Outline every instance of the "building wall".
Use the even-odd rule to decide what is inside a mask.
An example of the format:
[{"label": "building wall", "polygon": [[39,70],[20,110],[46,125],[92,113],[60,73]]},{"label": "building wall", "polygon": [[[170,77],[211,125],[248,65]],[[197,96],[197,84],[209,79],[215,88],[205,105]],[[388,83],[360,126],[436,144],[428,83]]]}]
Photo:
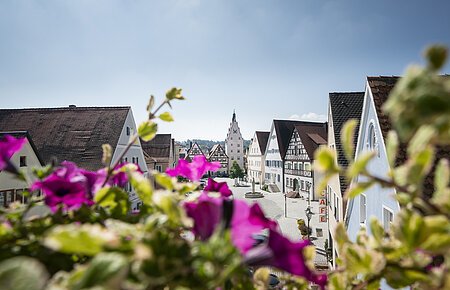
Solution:
[{"label": "building wall", "polygon": [[[9,203],[15,200],[23,202],[25,200],[21,196],[17,196],[16,193],[20,193],[22,190],[27,189],[30,185],[23,181],[16,179],[15,176],[3,170],[0,173],[0,207],[4,205],[5,201]],[[12,156],[11,161],[15,166],[21,170],[25,170],[26,174],[31,177],[32,175],[32,167],[40,167],[41,165],[32,147],[27,139],[20,151],[17,152]],[[26,166],[20,168],[20,157],[25,155],[26,159]]]},{"label": "building wall", "polygon": [[[112,158],[111,164],[114,164],[121,154],[125,148],[131,136],[137,131],[136,126],[132,111],[130,108],[126,119],[117,145]],[[143,151],[140,142],[138,138],[125,155],[122,161],[129,162],[133,162],[138,165],[141,170],[145,176],[148,176],[148,169],[144,157]],[[129,193],[129,198],[131,202],[131,208],[134,210],[139,208],[140,201],[135,191],[129,186],[127,186],[127,190]]]},{"label": "building wall", "polygon": [[264,171],[265,175],[265,183],[270,184],[276,184],[278,188],[281,192],[283,189],[282,182],[283,184],[282,168],[283,164],[278,146],[276,131],[272,123],[272,126],[265,155],[265,167]]},{"label": "building wall", "polygon": [[[348,221],[347,228],[350,239],[355,241],[358,232],[362,226],[366,227],[369,234],[371,230],[367,227],[370,217],[374,216],[383,223],[383,208],[389,209],[395,215],[399,210],[399,206],[394,197],[395,192],[391,189],[384,189],[377,185],[364,192],[363,196],[359,196],[349,202],[349,206],[347,210],[348,214]],[[386,177],[388,173],[389,167],[384,142],[375,109],[372,97],[369,88],[366,92],[361,125],[359,133],[358,144],[356,154],[356,158],[364,152],[371,150],[368,146],[369,142],[369,130],[370,126],[374,126],[375,135],[378,145],[376,146],[378,154],[368,165],[367,169],[371,174],[382,177]],[[365,209],[366,213],[365,216],[361,210],[364,198],[366,206]],[[355,180],[364,181],[364,177],[358,176]]]},{"label": "building wall", "polygon": [[263,158],[261,153],[259,144],[256,133],[255,133],[251,143],[249,147],[248,154],[247,164],[248,170],[248,176],[249,180],[255,180],[255,183],[259,183],[261,186],[264,182],[264,176],[262,172],[263,164]]}]

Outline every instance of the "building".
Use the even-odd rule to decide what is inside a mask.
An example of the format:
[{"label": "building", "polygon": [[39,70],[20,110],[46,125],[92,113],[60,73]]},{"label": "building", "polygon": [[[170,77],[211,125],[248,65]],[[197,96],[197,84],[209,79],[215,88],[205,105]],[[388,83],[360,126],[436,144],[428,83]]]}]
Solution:
[{"label": "building", "polygon": [[[359,122],[361,118],[364,96],[364,92],[345,92],[341,93],[329,93],[328,118],[328,147],[335,151],[337,159],[336,161],[338,165],[344,168],[348,167],[348,161],[345,156],[341,141],[341,131],[345,123],[351,119],[356,119],[358,122],[357,128],[359,128]],[[329,233],[328,233],[330,261],[330,266],[334,268],[336,265],[336,260],[338,253],[335,234],[335,230],[338,223],[343,221],[346,206],[347,202],[344,198],[344,194],[348,186],[345,176],[334,175],[328,182],[327,186],[328,220]],[[355,149],[358,138],[358,130],[355,130],[354,143]]]},{"label": "building", "polygon": [[167,168],[173,167],[175,162],[176,156],[174,148],[175,141],[171,138],[171,134],[157,134],[153,139],[147,142],[141,140],[142,149],[145,153],[145,159],[149,170],[156,170],[160,172],[165,172]]},{"label": "building", "polygon": [[248,151],[247,167],[248,169],[248,177],[250,181],[254,180],[258,184],[262,185],[264,182],[265,157],[264,153],[265,153],[270,132],[256,131],[251,141]]},{"label": "building", "polygon": [[265,153],[264,154],[265,161],[264,176],[264,181],[270,192],[285,192],[284,176],[284,160],[289,142],[295,125],[301,121],[285,120],[273,120]]},{"label": "building", "polygon": [[[74,162],[80,167],[90,170],[97,170],[103,167],[102,161],[102,144],[109,144],[113,147],[112,165],[120,158],[130,139],[137,131],[131,107],[77,107],[72,105],[68,107],[56,108],[8,109],[0,109],[0,131],[27,131],[44,164],[54,163],[58,164],[65,160]],[[136,163],[146,176],[148,171],[141,145],[138,139],[122,158],[123,161]],[[127,186],[130,200],[132,204],[132,209],[138,209],[140,200],[132,188]]]},{"label": "building", "polygon": [[[4,135],[10,135],[16,138],[25,138],[26,141],[22,148],[12,156],[10,160],[14,166],[20,170],[24,170],[28,176],[32,176],[32,168],[45,165],[40,157],[31,137],[26,131],[15,131],[13,132],[0,132],[0,139],[4,137]],[[22,192],[28,189],[29,185],[24,181],[18,179],[10,173],[4,170],[0,172],[0,207],[7,207],[12,202],[16,202],[16,201],[24,203],[28,200],[26,197],[22,195]]]},{"label": "building", "polygon": [[197,142],[192,143],[186,154],[186,158],[185,159],[189,161],[192,161],[194,157],[198,155],[202,155],[206,157],[202,150],[201,149]]},{"label": "building", "polygon": [[244,151],[243,140],[238,123],[236,119],[236,115],[233,111],[232,121],[228,130],[227,137],[225,141],[225,149],[226,153],[229,158],[229,170],[235,161],[243,170],[244,166]]},{"label": "building", "polygon": [[208,154],[207,158],[209,162],[218,162],[222,165],[221,166],[216,172],[210,172],[211,176],[228,176],[228,173],[229,159],[225,152],[224,148],[219,144],[215,144],[211,149]]},{"label": "building", "polygon": [[313,170],[314,160],[314,153],[316,149],[327,144],[327,123],[311,122],[302,121],[294,125],[294,129],[290,139],[284,160],[285,192],[293,192],[292,196],[298,195],[304,197],[307,201],[318,200],[320,195],[314,190],[315,185],[319,183],[321,179],[319,174]]}]

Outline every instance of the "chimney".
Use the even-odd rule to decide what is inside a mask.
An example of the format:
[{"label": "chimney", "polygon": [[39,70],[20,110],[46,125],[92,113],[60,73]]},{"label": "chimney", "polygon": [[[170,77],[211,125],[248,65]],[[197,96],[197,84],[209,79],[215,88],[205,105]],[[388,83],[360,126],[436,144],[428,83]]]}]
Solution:
[{"label": "chimney", "polygon": [[70,107],[68,108],[76,108],[76,105],[72,104],[68,106]]}]

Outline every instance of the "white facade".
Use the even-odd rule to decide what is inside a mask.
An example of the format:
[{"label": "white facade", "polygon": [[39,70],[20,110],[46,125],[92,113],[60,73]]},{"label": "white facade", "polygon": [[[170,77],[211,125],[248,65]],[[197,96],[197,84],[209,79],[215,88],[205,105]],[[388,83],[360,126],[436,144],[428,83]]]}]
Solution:
[{"label": "white facade", "polygon": [[248,171],[248,176],[249,180],[253,180],[257,183],[261,185],[264,183],[265,163],[265,152],[261,152],[261,151],[259,142],[256,131],[251,141],[248,151],[247,165]]},{"label": "white facade", "polygon": [[[379,185],[375,185],[367,190],[362,194],[354,199],[350,200],[347,208],[346,219],[347,230],[351,240],[355,241],[357,234],[361,227],[366,227],[369,234],[371,229],[367,227],[370,217],[374,216],[383,223],[385,222],[384,218],[388,215],[391,220],[400,209],[398,202],[395,199],[395,191],[392,189],[387,189],[383,188]],[[388,177],[389,166],[385,146],[370,87],[367,84],[362,117],[355,157],[356,158],[366,151],[376,151],[377,153],[374,159],[369,162],[367,169],[370,174],[384,178]],[[363,176],[359,176],[352,182],[364,181]],[[383,226],[389,226],[389,223]]]},{"label": "white facade", "polygon": [[278,143],[274,122],[272,124],[265,154],[265,160],[264,179],[266,184],[273,188],[271,191],[279,192],[283,190],[283,174],[282,170],[283,164]]},{"label": "white facade", "polygon": [[[27,184],[26,182],[18,179],[10,173],[4,170],[0,172],[0,207],[5,206],[14,201],[26,202],[25,198],[21,196],[21,192],[29,188],[31,184]],[[26,138],[26,141],[20,151],[17,152],[12,156],[11,161],[14,166],[20,170],[24,170],[27,176],[32,176],[32,167],[39,167],[42,165],[28,138]]]},{"label": "white facade", "polygon": [[[122,153],[129,141],[131,136],[133,136],[135,132],[137,132],[136,125],[131,108],[128,112],[123,128],[114,152],[112,157],[111,164],[114,164]],[[122,161],[134,163],[138,165],[144,175],[148,177],[148,169],[144,157],[143,151],[140,142],[139,137],[134,144],[130,148],[127,152],[122,159]],[[139,207],[141,202],[139,198],[133,188],[128,184],[125,189],[129,192],[129,198],[131,202],[131,209],[136,211]]]},{"label": "white facade", "polygon": [[225,143],[225,149],[226,153],[229,158],[229,168],[230,170],[235,160],[239,166],[244,170],[244,154],[243,139],[236,119],[236,115],[237,114],[233,113],[232,121],[230,125]]}]

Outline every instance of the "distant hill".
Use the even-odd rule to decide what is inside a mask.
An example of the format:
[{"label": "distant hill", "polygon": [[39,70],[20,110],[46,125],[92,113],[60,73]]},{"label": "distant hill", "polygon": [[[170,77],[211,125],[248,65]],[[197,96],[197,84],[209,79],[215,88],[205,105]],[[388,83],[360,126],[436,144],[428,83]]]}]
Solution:
[{"label": "distant hill", "polygon": [[[186,141],[182,141],[180,142],[182,146],[188,147],[190,146],[190,142],[194,143],[195,142],[198,144],[202,151],[206,154],[214,145],[219,144],[224,147],[226,142],[222,141],[205,140],[201,139],[189,139]],[[250,144],[250,140],[244,140],[244,148],[246,149],[248,148]]]}]

